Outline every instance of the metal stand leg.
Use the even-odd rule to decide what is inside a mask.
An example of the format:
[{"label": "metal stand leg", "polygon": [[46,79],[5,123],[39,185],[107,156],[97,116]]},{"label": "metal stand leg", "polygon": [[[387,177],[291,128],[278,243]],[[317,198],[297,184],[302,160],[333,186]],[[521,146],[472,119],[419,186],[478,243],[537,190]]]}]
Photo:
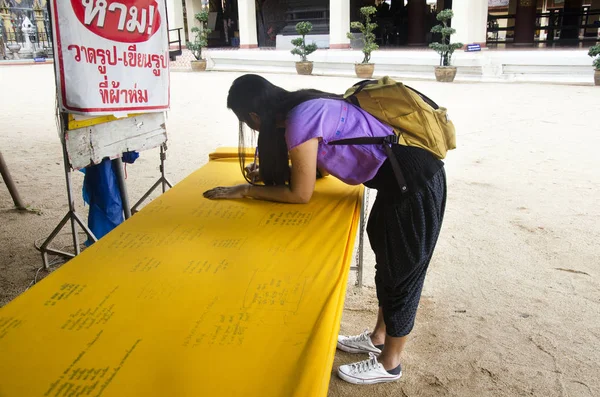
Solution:
[{"label": "metal stand leg", "polygon": [[363,261],[364,247],[364,235],[366,224],[366,217],[368,202],[368,188],[364,186],[361,209],[360,208],[359,232],[359,242],[357,251],[356,262],[357,266],[350,268],[357,271],[357,278],[356,285],[361,289],[363,285],[363,273],[364,265]]},{"label": "metal stand leg", "polygon": [[129,205],[129,200],[128,195],[127,188],[124,176],[122,158],[118,158],[111,161],[113,170],[114,170],[118,182],[124,215],[125,221],[131,217],[131,208]]},{"label": "metal stand leg", "polygon": [[[62,256],[68,258],[72,258],[80,253],[79,240],[76,225],[78,224],[92,241],[96,242],[97,240],[95,236],[75,211],[75,205],[72,192],[71,175],[66,149],[63,142],[63,158],[66,182],[69,206],[69,210],[40,248],[45,269],[49,268],[48,254],[53,254]],[[75,254],[49,248],[49,245],[54,239],[70,219],[71,223],[71,229]]]},{"label": "metal stand leg", "polygon": [[152,186],[141,198],[132,208],[131,211],[134,214],[139,211],[136,209],[145,201],[156,188],[160,185],[162,186],[162,192],[165,193],[167,186],[172,189],[172,184],[168,181],[165,175],[165,163],[167,146],[164,143],[160,148],[160,168],[161,176]]},{"label": "metal stand leg", "polygon": [[4,160],[2,153],[0,151],[0,173],[7,187],[12,198],[16,208],[20,210],[25,210],[26,208],[20,197],[18,192],[16,186],[13,181],[7,166]]},{"label": "metal stand leg", "polygon": [[364,234],[366,221],[365,219],[366,211],[366,207],[368,204],[368,198],[367,189],[365,186],[365,190],[363,194],[363,200],[361,208],[360,229],[358,255],[359,255],[358,259],[357,270],[357,284],[360,289],[363,285],[363,274],[364,264],[363,260],[364,248]]}]

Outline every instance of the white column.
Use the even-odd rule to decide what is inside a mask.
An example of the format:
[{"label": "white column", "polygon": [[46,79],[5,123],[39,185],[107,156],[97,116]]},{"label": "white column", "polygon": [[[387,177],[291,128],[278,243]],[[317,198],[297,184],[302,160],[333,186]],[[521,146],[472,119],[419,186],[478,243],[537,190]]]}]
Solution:
[{"label": "white column", "polygon": [[452,42],[462,42],[464,45],[477,43],[484,47],[486,42],[487,32],[488,0],[459,0],[453,2],[452,8],[454,12],[454,17],[452,20],[452,26],[457,32],[451,38]]},{"label": "white column", "polygon": [[330,0],[330,10],[329,43],[330,41],[329,48],[334,49],[350,48],[350,41],[347,37],[347,33],[350,32],[350,0]]},{"label": "white column", "polygon": [[[167,0],[166,3],[169,29],[173,29],[182,28],[180,32],[180,38],[183,46],[185,46],[185,35],[183,19],[183,11],[182,0]],[[172,32],[169,32],[169,41],[175,41],[178,39],[177,32],[176,31]]]},{"label": "white column", "polygon": [[[541,30],[540,29],[540,33],[539,40],[546,40],[548,31],[545,29]],[[540,19],[540,24],[543,26],[547,26],[549,22],[549,18],[548,17],[544,17]],[[544,0],[542,6],[542,13],[544,14],[548,12],[547,6],[548,0]]]},{"label": "white column", "polygon": [[[195,19],[195,14],[202,10],[202,0],[185,0],[188,32],[189,41],[194,41],[195,34],[190,31],[194,26],[199,27],[200,23]],[[181,27],[183,27],[183,23],[182,21]],[[183,31],[181,36],[184,36]]]},{"label": "white column", "polygon": [[167,0],[166,3],[168,19],[169,29],[183,28],[183,11],[182,0]]},{"label": "white column", "polygon": [[240,48],[245,49],[254,48],[258,48],[257,31],[256,11],[255,4],[255,0],[239,0],[238,3],[239,28],[240,42]]}]

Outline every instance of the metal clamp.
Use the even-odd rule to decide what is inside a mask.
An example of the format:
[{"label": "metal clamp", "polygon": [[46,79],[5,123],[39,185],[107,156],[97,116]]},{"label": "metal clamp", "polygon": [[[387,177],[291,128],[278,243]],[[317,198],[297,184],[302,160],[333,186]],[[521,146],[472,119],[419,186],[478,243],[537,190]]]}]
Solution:
[{"label": "metal clamp", "polygon": [[383,138],[383,143],[386,144],[397,144],[399,143],[399,139],[398,135],[394,134],[395,135],[389,135]]}]

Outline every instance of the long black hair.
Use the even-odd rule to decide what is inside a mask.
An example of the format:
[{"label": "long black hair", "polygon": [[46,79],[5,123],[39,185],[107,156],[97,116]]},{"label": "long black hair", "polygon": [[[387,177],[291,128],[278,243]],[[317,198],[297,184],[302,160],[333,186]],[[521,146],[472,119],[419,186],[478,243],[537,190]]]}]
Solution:
[{"label": "long black hair", "polygon": [[227,107],[235,113],[240,123],[239,132],[239,147],[240,164],[243,172],[245,162],[244,133],[243,124],[252,125],[251,113],[257,114],[261,123],[258,138],[259,171],[262,181],[267,185],[282,185],[288,183],[290,179],[290,174],[287,145],[285,138],[285,130],[277,127],[278,122],[285,121],[289,111],[300,104],[309,100],[321,98],[342,99],[342,96],[311,89],[305,89],[291,92],[272,84],[263,77],[252,74],[247,74],[236,79],[230,88],[227,101]]}]

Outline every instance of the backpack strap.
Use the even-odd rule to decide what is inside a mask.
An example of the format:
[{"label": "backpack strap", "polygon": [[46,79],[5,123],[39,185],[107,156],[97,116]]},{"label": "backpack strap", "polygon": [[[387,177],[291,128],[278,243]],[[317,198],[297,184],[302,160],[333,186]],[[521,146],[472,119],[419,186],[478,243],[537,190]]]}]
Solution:
[{"label": "backpack strap", "polygon": [[362,91],[367,85],[376,84],[378,83],[378,80],[364,80],[355,84],[354,87],[358,87],[352,95],[356,95]]},{"label": "backpack strap", "polygon": [[425,95],[413,88],[409,86],[405,85],[405,87],[416,93],[418,95],[430,106],[435,110],[439,109],[440,108],[438,104]]},{"label": "backpack strap", "polygon": [[[334,145],[382,145],[395,175],[397,181],[402,193],[408,192],[407,184],[400,166],[392,150],[390,145],[394,144],[398,144],[398,136],[394,134],[386,137],[371,137],[344,139],[330,142],[327,144]],[[377,84],[379,80],[364,80],[354,85],[357,89],[344,100],[360,108],[360,105],[356,95],[362,91],[367,85]],[[424,99],[427,103],[431,102],[437,107],[434,102],[425,96],[413,90]]]},{"label": "backpack strap", "polygon": [[[358,100],[354,97],[360,92],[368,85],[377,84],[379,80],[363,80],[353,85],[353,87],[357,87],[356,89],[346,100],[355,105],[359,107]],[[408,89],[412,91],[421,97],[424,102],[425,102],[434,109],[438,109],[440,108],[438,104],[424,94],[410,86],[404,85]]]},{"label": "backpack strap", "polygon": [[363,80],[353,85],[353,87],[356,87],[355,91],[350,95],[346,98],[344,98],[344,101],[348,102],[358,107],[360,107],[359,101],[356,97],[356,95],[362,91],[367,85],[373,84],[377,84],[377,80]]},{"label": "backpack strap", "polygon": [[[407,193],[408,189],[407,184],[400,166],[397,159],[392,150],[391,146],[385,143],[383,146],[387,156],[389,160],[395,175],[397,181],[402,193]],[[394,135],[394,137],[398,137]]]},{"label": "backpack strap", "polygon": [[[385,144],[386,140],[390,143],[387,137],[360,137],[356,138],[343,139],[329,142],[327,143],[330,145],[370,145]],[[392,139],[398,136],[394,135],[389,137]]]},{"label": "backpack strap", "polygon": [[379,144],[383,145],[384,150],[392,168],[402,193],[408,192],[407,184],[400,166],[397,159],[394,154],[391,147],[392,144],[398,144],[398,135],[390,135],[385,137],[370,137],[346,139],[328,142],[329,145],[360,145]]}]

